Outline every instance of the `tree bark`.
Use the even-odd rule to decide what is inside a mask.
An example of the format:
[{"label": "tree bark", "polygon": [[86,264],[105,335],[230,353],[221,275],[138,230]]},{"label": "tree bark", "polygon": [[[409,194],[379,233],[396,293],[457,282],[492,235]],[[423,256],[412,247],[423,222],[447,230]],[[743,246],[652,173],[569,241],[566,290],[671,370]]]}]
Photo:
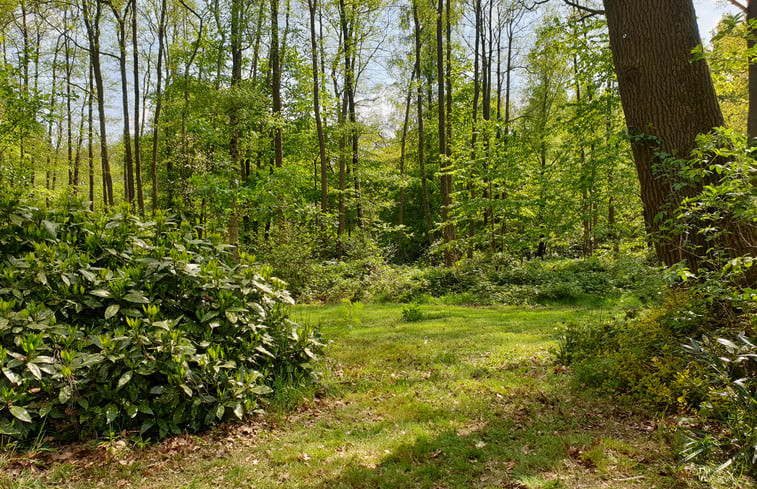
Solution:
[{"label": "tree bark", "polygon": [[[749,103],[747,121],[747,130],[748,140],[750,145],[757,145],[757,62],[750,58],[748,66],[748,89]],[[757,47],[757,30],[754,24],[757,23],[757,1],[753,0],[748,0],[746,9],[747,29],[747,49],[751,54]]]},{"label": "tree bark", "polygon": [[445,22],[444,7],[444,0],[439,0],[438,3],[436,24],[437,28],[436,37],[437,71],[437,91],[439,147],[440,182],[442,202],[442,231],[444,246],[444,260],[445,266],[449,267],[454,264],[454,254],[451,248],[453,239],[452,225],[450,221],[451,195],[451,180],[448,155],[447,128],[447,114],[445,108],[445,87],[446,79],[445,75],[444,42]]},{"label": "tree bark", "polygon": [[104,191],[104,201],[107,206],[114,206],[113,189],[107,140],[106,115],[104,101],[104,86],[100,58],[100,31],[101,5],[99,1],[94,1],[95,7],[94,12],[89,11],[92,6],[91,0],[83,0],[82,4],[83,10],[83,16],[88,36],[90,48],[90,53],[97,94],[97,102],[99,118],[102,174]]},{"label": "tree bark", "polygon": [[[135,196],[134,175],[134,163],[131,144],[130,123],[127,74],[126,61],[127,52],[126,45],[126,19],[127,11],[121,13],[115,6],[111,4],[111,9],[116,20],[117,26],[117,36],[119,51],[119,63],[121,83],[123,125],[123,140],[125,153],[124,168],[124,181],[125,187],[124,191],[126,200],[133,205]],[[127,4],[126,9],[129,8]]]},{"label": "tree bark", "polygon": [[274,162],[276,167],[283,167],[283,150],[281,121],[281,66],[279,56],[280,49],[279,44],[278,12],[279,0],[271,0],[270,4],[271,8],[271,38],[270,57],[272,80],[272,109],[274,117]]},{"label": "tree bark", "polygon": [[325,140],[321,115],[320,96],[320,73],[318,65],[318,49],[315,22],[315,15],[318,4],[318,0],[308,0],[310,27],[310,33],[313,79],[313,101],[320,160],[320,180],[321,202],[321,212],[325,215],[328,211],[328,177],[327,173],[328,163],[326,156]]},{"label": "tree bark", "polygon": [[432,225],[430,207],[430,201],[428,189],[427,175],[425,163],[425,139],[423,113],[423,96],[424,98],[421,70],[421,27],[418,12],[417,0],[413,0],[413,16],[415,35],[415,69],[418,73],[417,88],[417,99],[416,103],[417,107],[418,143],[418,155],[419,169],[421,181],[422,202],[424,215],[425,231],[426,242],[430,242],[430,237]]},{"label": "tree bark", "polygon": [[659,169],[664,163],[658,155],[662,152],[680,158],[688,158],[695,144],[696,136],[724,123],[706,61],[692,59],[691,51],[701,43],[692,0],[604,0],[611,45],[623,108],[632,142],[633,153],[639,179],[646,227],[654,241],[657,258],[668,266],[685,259],[696,260],[683,249],[681,236],[663,236],[661,232],[661,219],[674,210],[684,197],[695,194],[698,189],[693,187],[681,189],[677,186],[680,182],[675,172],[664,172]]},{"label": "tree bark", "polygon": [[157,211],[158,203],[157,160],[158,158],[159,136],[159,125],[162,106],[162,65],[164,52],[165,34],[165,21],[167,6],[167,0],[161,0],[160,14],[158,26],[158,50],[156,72],[155,112],[153,118],[153,131],[152,154],[151,170],[152,188],[152,211],[154,215]]},{"label": "tree bark", "polygon": [[134,106],[134,153],[135,175],[136,193],[138,208],[141,215],[144,215],[144,197],[142,177],[141,144],[140,146],[140,90],[138,40],[137,32],[138,24],[138,17],[137,0],[132,0],[132,38],[133,60]]}]

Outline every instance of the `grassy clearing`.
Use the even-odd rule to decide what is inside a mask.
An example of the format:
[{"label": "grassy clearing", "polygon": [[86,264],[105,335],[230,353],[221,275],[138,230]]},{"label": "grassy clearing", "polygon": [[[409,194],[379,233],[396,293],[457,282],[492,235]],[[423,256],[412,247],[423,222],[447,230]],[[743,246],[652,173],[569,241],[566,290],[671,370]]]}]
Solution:
[{"label": "grassy clearing", "polygon": [[[42,458],[35,453],[6,459],[0,481],[0,488],[65,487],[226,488],[502,488],[702,488],[691,469],[676,468],[667,443],[670,430],[647,416],[568,388],[568,377],[552,366],[550,349],[556,345],[555,327],[572,317],[609,315],[612,311],[565,307],[525,309],[421,306],[422,321],[404,322],[401,306],[346,304],[340,306],[295,308],[294,320],[319,323],[329,344],[320,392],[304,397],[294,412],[276,411],[244,424],[222,428],[202,437],[182,436],[145,448],[117,441],[67,448]],[[291,392],[279,397],[279,405],[294,403],[302,393]],[[735,487],[732,481],[725,481],[723,487]]]}]

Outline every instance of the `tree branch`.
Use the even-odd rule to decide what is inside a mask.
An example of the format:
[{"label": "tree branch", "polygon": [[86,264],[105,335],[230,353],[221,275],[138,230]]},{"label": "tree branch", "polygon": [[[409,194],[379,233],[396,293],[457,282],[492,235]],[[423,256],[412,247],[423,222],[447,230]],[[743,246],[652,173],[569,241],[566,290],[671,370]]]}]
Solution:
[{"label": "tree branch", "polygon": [[747,6],[743,4],[736,0],[728,0],[729,4],[730,3],[741,10],[745,13],[747,13]]},{"label": "tree branch", "polygon": [[[586,12],[591,15],[604,15],[605,11],[601,9],[596,9],[578,4],[574,1],[570,0],[563,0],[564,3],[570,6],[580,10]],[[728,0],[731,1],[736,1],[734,0]]]}]

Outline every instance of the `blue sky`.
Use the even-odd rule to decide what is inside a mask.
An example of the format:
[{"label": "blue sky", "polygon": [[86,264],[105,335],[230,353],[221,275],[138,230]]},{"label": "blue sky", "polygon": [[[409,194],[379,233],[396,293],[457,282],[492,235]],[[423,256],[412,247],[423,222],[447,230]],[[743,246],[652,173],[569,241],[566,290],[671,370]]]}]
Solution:
[{"label": "blue sky", "polygon": [[717,24],[717,23],[725,12],[735,13],[739,12],[736,8],[729,4],[724,0],[695,0],[694,3],[699,22],[700,34],[706,44],[711,36],[711,32]]}]

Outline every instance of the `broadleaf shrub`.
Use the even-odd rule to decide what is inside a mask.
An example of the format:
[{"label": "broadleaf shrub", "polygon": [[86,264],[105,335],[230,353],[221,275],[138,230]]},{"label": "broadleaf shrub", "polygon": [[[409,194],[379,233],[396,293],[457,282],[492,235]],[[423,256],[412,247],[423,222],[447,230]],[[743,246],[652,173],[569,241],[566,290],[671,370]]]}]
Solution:
[{"label": "broadleaf shrub", "polygon": [[240,265],[230,265],[228,252],[219,235],[200,238],[196,229],[161,214],[148,223],[125,211],[110,215],[93,214],[75,201],[54,211],[44,211],[5,199],[0,206],[0,434],[21,441],[44,432],[59,438],[84,437],[125,430],[156,438],[188,430],[196,431],[228,419],[239,418],[258,408],[262,397],[269,393],[277,375],[292,374],[299,379],[311,378],[321,347],[315,331],[287,320],[286,305],[292,302],[281,281],[253,268],[244,255]]}]

